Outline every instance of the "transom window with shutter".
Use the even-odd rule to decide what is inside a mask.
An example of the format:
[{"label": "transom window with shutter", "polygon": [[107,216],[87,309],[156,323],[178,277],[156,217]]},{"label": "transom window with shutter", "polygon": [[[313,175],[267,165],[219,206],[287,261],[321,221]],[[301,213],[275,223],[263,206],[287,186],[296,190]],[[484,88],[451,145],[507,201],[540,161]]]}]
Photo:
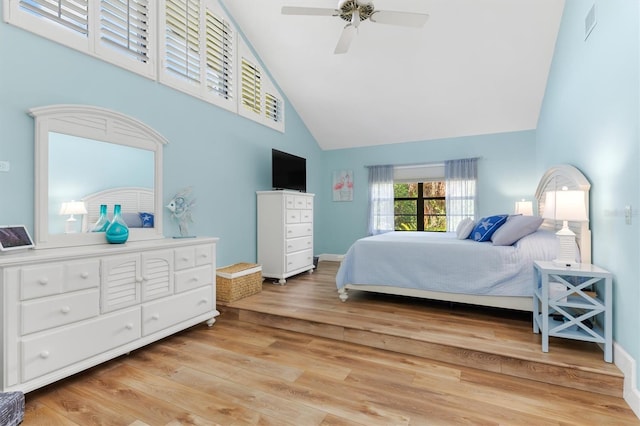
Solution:
[{"label": "transom window with shutter", "polygon": [[265,114],[266,118],[275,122],[280,122],[282,119],[282,101],[275,96],[269,93],[265,93]]},{"label": "transom window with shutter", "polygon": [[100,9],[100,40],[123,53],[129,55],[142,62],[147,62],[149,55],[149,21],[148,0],[101,0]]},{"label": "transom window with shutter", "polygon": [[207,10],[206,15],[206,73],[207,89],[226,99],[232,98],[233,52],[233,44],[232,31],[228,22]]},{"label": "transom window with shutter", "polygon": [[29,12],[57,23],[67,28],[84,35],[88,35],[88,0],[20,0],[19,4],[20,8]]},{"label": "transom window with shutter", "polygon": [[261,79],[260,70],[253,64],[244,58],[242,58],[242,105],[246,108],[260,115],[261,107]]},{"label": "transom window with shutter", "polygon": [[200,0],[166,0],[166,23],[165,46],[165,68],[172,73],[191,81],[200,82]]}]

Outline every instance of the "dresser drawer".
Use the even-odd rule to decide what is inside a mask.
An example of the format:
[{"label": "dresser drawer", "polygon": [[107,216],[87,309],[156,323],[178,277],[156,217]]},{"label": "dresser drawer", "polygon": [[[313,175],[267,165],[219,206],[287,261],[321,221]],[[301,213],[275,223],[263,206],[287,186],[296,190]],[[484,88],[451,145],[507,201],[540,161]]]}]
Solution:
[{"label": "dresser drawer", "polygon": [[30,301],[23,302],[21,305],[22,325],[22,334],[27,334],[68,324],[92,317],[97,316],[99,312],[99,289],[89,291],[79,292]]},{"label": "dresser drawer", "polygon": [[309,210],[307,209],[305,210],[301,210],[301,213],[300,222],[305,223],[309,223],[313,222],[313,210]]},{"label": "dresser drawer", "polygon": [[215,265],[215,254],[214,245],[200,245],[195,248],[196,266],[209,265]]},{"label": "dresser drawer", "polygon": [[193,247],[175,249],[175,270],[181,270],[190,268],[194,267],[196,263],[196,259],[195,250]]},{"label": "dresser drawer", "polygon": [[287,209],[291,209],[296,207],[295,198],[297,198],[293,195],[286,195],[285,198],[285,206]]},{"label": "dresser drawer", "polygon": [[308,197],[302,196],[295,196],[295,208],[302,209],[307,208],[307,202],[309,199]]},{"label": "dresser drawer", "polygon": [[214,277],[213,267],[210,265],[196,268],[184,271],[180,271],[175,274],[175,288],[177,293],[186,291],[200,287],[205,285],[209,285],[213,283],[213,275]]},{"label": "dresser drawer", "polygon": [[291,209],[287,209],[285,215],[286,213],[286,223],[300,223],[301,221],[301,214],[300,210]]},{"label": "dresser drawer", "polygon": [[107,351],[135,340],[141,336],[140,323],[140,309],[138,307],[114,314],[106,315],[74,325],[68,326],[63,329],[38,336],[24,338],[22,342],[22,381],[27,381]]},{"label": "dresser drawer", "polygon": [[311,236],[313,233],[313,226],[310,224],[294,224],[286,226],[286,239],[302,237],[307,236]]},{"label": "dresser drawer", "polygon": [[286,242],[286,253],[290,253],[298,251],[312,249],[313,240],[312,237],[303,237],[301,238],[288,239]]},{"label": "dresser drawer", "polygon": [[305,250],[305,251],[288,255],[286,257],[286,272],[290,272],[313,265],[313,250]]},{"label": "dresser drawer", "polygon": [[20,285],[20,299],[25,300],[62,293],[62,288],[64,273],[63,264],[44,264],[44,265],[25,267],[21,270]]},{"label": "dresser drawer", "polygon": [[171,297],[146,304],[142,306],[142,331],[144,336],[149,335],[161,330],[202,314],[213,311],[215,298],[212,286],[207,286]]},{"label": "dresser drawer", "polygon": [[71,262],[65,265],[65,269],[63,291],[73,291],[98,287],[100,280],[100,264],[98,259],[93,259],[95,260]]}]

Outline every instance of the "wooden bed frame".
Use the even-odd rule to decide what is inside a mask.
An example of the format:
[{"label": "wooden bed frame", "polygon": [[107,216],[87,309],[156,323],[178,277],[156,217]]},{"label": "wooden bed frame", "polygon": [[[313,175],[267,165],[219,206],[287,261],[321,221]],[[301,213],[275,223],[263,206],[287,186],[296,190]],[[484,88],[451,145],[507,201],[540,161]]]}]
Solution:
[{"label": "wooden bed frame", "polygon": [[89,228],[97,221],[101,204],[107,204],[110,213],[112,213],[114,204],[120,204],[123,213],[128,212],[148,212],[153,213],[155,209],[154,200],[154,192],[152,189],[139,187],[118,187],[90,194],[81,199],[86,204],[87,214],[83,216],[82,223],[82,232],[88,232]]},{"label": "wooden bed frame", "polygon": [[[533,311],[533,300],[532,296],[526,297],[479,295],[462,294],[403,288],[391,286],[348,284],[343,288],[338,290],[340,299],[345,302],[348,297],[347,290],[365,291],[461,303],[526,311]],[[539,216],[543,213],[546,192],[559,190],[565,186],[570,190],[582,190],[585,194],[585,205],[587,209],[587,217],[589,217],[589,196],[590,184],[584,175],[576,168],[570,165],[559,165],[549,168],[543,175],[538,185],[535,195],[537,202]],[[580,250],[582,263],[591,263],[591,233],[589,227],[589,222],[569,222],[569,226],[576,235],[576,240]],[[560,230],[563,222],[545,219],[540,228],[550,230]]]}]

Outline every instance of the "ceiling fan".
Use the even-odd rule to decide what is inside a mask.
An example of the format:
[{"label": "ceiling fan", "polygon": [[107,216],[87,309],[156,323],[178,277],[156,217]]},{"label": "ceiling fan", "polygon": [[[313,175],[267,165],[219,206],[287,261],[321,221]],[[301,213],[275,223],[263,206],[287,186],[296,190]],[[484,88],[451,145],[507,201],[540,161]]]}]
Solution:
[{"label": "ceiling fan", "polygon": [[367,20],[376,23],[413,27],[419,27],[423,26],[430,15],[419,13],[375,10],[371,0],[339,0],[336,9],[326,8],[287,6],[282,6],[282,14],[289,15],[334,16],[338,16],[349,23],[344,28],[334,51],[335,54],[342,54],[347,52],[358,27],[361,22]]}]

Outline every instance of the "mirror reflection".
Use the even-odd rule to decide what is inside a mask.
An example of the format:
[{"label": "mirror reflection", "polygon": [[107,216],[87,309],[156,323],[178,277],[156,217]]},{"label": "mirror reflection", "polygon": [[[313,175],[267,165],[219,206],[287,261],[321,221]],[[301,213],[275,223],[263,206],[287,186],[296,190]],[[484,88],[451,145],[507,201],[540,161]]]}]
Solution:
[{"label": "mirror reflection", "polygon": [[[141,194],[146,189],[149,194],[149,208],[153,209],[153,195],[155,174],[154,167],[154,152],[144,149],[54,132],[49,132],[49,152],[48,167],[49,171],[48,212],[49,234],[87,232],[96,220],[100,203],[107,204],[111,214],[113,210],[113,202],[106,194],[104,200],[92,195],[116,188],[139,188]],[[126,219],[131,228],[143,227],[142,221],[138,215],[138,211],[129,211]]]}]

